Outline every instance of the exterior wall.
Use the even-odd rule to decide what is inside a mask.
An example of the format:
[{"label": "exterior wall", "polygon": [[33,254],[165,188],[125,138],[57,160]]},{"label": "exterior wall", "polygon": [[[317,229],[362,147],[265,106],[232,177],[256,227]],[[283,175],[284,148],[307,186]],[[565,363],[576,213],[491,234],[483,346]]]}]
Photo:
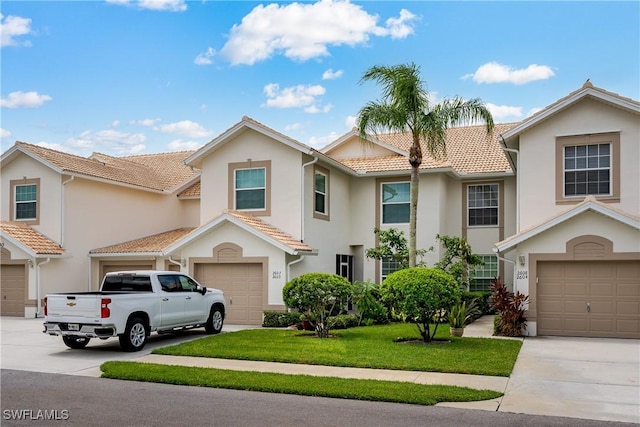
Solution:
[{"label": "exterior wall", "polygon": [[220,215],[227,209],[234,209],[229,204],[229,192],[233,192],[234,184],[229,178],[229,164],[252,161],[271,161],[270,200],[271,212],[262,218],[268,222],[293,236],[299,238],[301,234],[301,174],[302,156],[300,152],[253,130],[247,130],[226,143],[204,159],[202,163],[200,215],[201,224],[205,224]]},{"label": "exterior wall", "polygon": [[[612,242],[613,259],[626,259],[624,254],[629,254],[630,259],[637,259],[640,253],[640,231],[629,227],[617,221],[592,212],[585,212],[517,245],[514,255],[518,260],[516,290],[529,295],[530,301],[527,330],[530,335],[536,335],[536,273],[536,264],[538,260],[566,260],[567,243],[573,239],[587,235],[595,235]],[[521,258],[525,264],[519,263]]]},{"label": "exterior wall", "polygon": [[0,204],[1,208],[0,215],[3,220],[15,220],[9,215],[12,208],[10,181],[39,178],[39,219],[38,224],[34,224],[33,228],[60,244],[61,238],[61,200],[62,182],[60,174],[25,155],[16,158],[8,164],[2,167],[1,179],[2,185],[0,192]]},{"label": "exterior wall", "polygon": [[622,110],[591,99],[585,99],[523,133],[520,137],[519,147],[521,159],[521,164],[519,173],[521,197],[520,204],[520,226],[521,230],[540,223],[558,213],[567,209],[567,204],[556,204],[556,178],[555,174],[556,154],[556,136],[563,136],[610,132],[620,132],[620,202],[611,202],[611,206],[636,215],[640,210],[640,193],[639,189],[640,177],[640,122],[637,115],[626,113]]}]

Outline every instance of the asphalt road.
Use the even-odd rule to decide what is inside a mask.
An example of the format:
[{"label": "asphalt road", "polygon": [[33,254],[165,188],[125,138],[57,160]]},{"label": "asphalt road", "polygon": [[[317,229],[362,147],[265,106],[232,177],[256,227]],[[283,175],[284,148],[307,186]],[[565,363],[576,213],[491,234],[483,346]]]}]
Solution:
[{"label": "asphalt road", "polygon": [[1,388],[0,401],[2,426],[80,426],[84,427],[143,426],[269,426],[339,427],[360,426],[372,427],[413,426],[499,426],[627,427],[631,424],[510,413],[371,402],[228,390],[123,381],[79,376],[12,370],[0,371]]}]

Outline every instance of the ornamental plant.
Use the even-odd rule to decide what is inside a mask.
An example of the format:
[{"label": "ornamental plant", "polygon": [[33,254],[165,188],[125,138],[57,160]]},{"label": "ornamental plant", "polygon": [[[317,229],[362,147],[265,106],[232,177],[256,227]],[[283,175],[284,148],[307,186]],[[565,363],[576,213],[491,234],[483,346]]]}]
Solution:
[{"label": "ornamental plant", "polygon": [[529,298],[528,296],[519,292],[513,293],[502,282],[498,276],[491,284],[492,293],[492,300],[491,305],[496,311],[499,318],[497,328],[502,335],[514,337],[521,336],[526,328],[526,320],[525,313]]},{"label": "ornamental plant", "polygon": [[457,282],[447,273],[439,269],[432,268],[415,267],[397,271],[389,275],[382,283],[380,289],[382,300],[396,313],[405,318],[407,322],[415,323],[424,342],[431,342],[436,334],[441,315],[460,300],[460,292]]},{"label": "ornamental plant", "polygon": [[332,325],[328,321],[329,316],[337,309],[344,307],[353,293],[352,284],[345,278],[334,274],[320,273],[308,273],[297,277],[286,283],[283,289],[283,299],[287,307],[298,310],[311,325],[319,338],[327,338]]}]

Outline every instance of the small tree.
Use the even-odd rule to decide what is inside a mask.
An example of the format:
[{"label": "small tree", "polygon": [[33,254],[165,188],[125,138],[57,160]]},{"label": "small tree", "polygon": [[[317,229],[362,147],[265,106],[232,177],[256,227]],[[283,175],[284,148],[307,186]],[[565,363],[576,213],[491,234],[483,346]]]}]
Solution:
[{"label": "small tree", "polygon": [[482,258],[473,252],[465,238],[459,237],[442,236],[438,234],[435,238],[445,247],[445,252],[442,259],[434,266],[449,273],[458,283],[461,288],[465,290],[469,290],[469,271],[473,269],[484,265]]},{"label": "small tree", "polygon": [[[382,260],[389,260],[397,262],[400,269],[409,268],[409,251],[406,239],[403,232],[394,228],[390,228],[385,230],[375,227],[374,232],[378,239],[378,246],[366,250],[365,254],[367,258]],[[425,255],[427,250],[416,250],[416,255],[420,257]]]},{"label": "small tree", "polygon": [[283,299],[287,307],[295,309],[302,313],[314,328],[318,337],[325,338],[329,336],[330,326],[327,319],[335,309],[346,305],[353,292],[351,283],[345,277],[324,273],[307,273],[291,280],[283,287]]},{"label": "small tree", "polygon": [[[389,275],[383,282],[380,289],[383,301],[391,307],[398,313],[406,317],[407,321],[415,323],[424,342],[431,342],[436,334],[441,315],[460,299],[460,290],[455,280],[447,273],[439,269],[416,267],[397,271]],[[430,330],[430,325],[434,324],[433,331]]]}]

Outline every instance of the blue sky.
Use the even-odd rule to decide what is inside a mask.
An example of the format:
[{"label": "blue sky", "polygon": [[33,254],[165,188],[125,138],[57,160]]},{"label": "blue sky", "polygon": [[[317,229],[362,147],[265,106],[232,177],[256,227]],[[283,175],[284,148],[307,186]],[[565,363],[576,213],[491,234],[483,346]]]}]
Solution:
[{"label": "blue sky", "polygon": [[371,66],[415,62],[435,102],[449,97],[481,98],[493,112],[496,122],[518,121],[578,88],[589,78],[594,85],[636,99],[640,99],[640,1],[598,2],[365,1],[269,2],[194,0],[1,1],[1,39],[0,134],[3,152],[19,140],[85,156],[95,151],[119,156],[196,149],[235,124],[246,115],[305,144],[320,148],[351,129],[361,106],[380,97],[379,87],[371,82],[360,84],[361,75]]}]

